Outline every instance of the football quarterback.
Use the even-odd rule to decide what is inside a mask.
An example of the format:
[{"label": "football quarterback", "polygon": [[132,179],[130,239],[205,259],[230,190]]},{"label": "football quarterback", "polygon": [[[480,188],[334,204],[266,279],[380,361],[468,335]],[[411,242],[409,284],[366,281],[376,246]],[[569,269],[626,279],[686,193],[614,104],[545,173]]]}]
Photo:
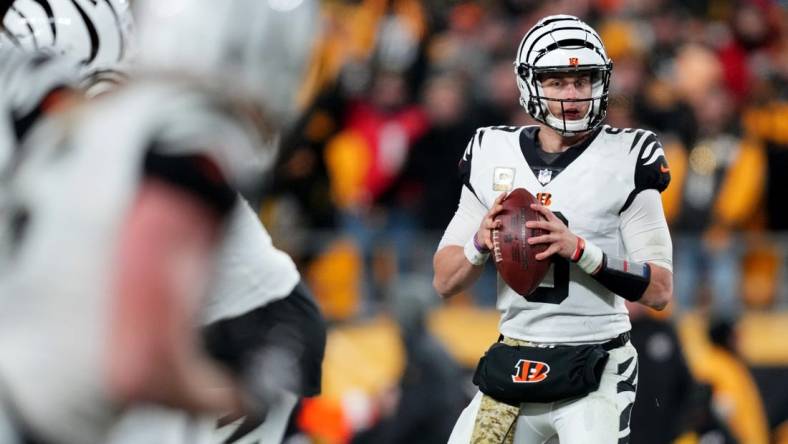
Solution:
[{"label": "football quarterback", "polygon": [[628,443],[630,412],[634,402],[637,379],[637,353],[628,340],[630,325],[624,300],[636,301],[656,309],[664,308],[672,294],[672,246],[659,195],[669,185],[669,170],[657,134],[643,129],[620,129],[604,125],[613,65],[596,30],[569,14],[544,17],[526,33],[517,50],[514,69],[522,106],[538,125],[521,127],[498,126],[477,129],[460,162],[460,174],[464,184],[457,212],[447,228],[434,258],[434,286],[446,298],[468,288],[479,276],[493,246],[491,233],[501,222],[496,219],[507,191],[524,187],[540,201],[532,206],[545,220],[527,222],[527,227],[545,233],[527,239],[531,245],[544,244],[547,249],[535,259],[551,261],[551,269],[538,288],[528,295],[518,294],[499,278],[497,307],[501,314],[499,329],[501,336],[480,361],[474,380],[480,391],[455,424],[450,443],[486,442],[549,443]]}]

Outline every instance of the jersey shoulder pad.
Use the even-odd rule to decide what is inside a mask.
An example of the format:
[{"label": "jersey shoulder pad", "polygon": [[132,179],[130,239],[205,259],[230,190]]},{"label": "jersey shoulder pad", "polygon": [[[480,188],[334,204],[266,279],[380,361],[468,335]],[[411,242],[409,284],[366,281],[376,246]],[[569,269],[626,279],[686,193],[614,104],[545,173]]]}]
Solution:
[{"label": "jersey shoulder pad", "polygon": [[169,109],[160,111],[154,129],[151,133],[153,144],[163,155],[201,156],[209,159],[215,163],[228,182],[238,186],[253,180],[272,163],[275,151],[274,141],[264,140],[255,126],[243,113],[239,113],[211,95],[200,91],[176,91],[171,97]]},{"label": "jersey shoulder pad", "polygon": [[634,186],[620,212],[625,211],[639,192],[649,189],[654,189],[661,193],[667,188],[671,180],[670,171],[662,145],[655,133],[645,130],[636,130],[633,136],[624,145],[628,153],[628,158],[634,165],[633,181]]},{"label": "jersey shoulder pad", "polygon": [[471,174],[474,156],[477,156],[481,148],[486,128],[478,128],[467,144],[458,165],[458,171],[459,177],[464,185],[471,191],[476,194],[471,182]]},{"label": "jersey shoulder pad", "polygon": [[471,183],[471,173],[473,165],[478,165],[480,156],[489,151],[491,146],[491,140],[499,136],[510,137],[517,137],[522,127],[506,126],[491,126],[478,128],[468,143],[458,166],[459,176],[465,186],[475,194],[475,191]]},{"label": "jersey shoulder pad", "polygon": [[609,135],[620,140],[615,145],[624,150],[631,166],[634,162],[634,177],[635,193],[652,188],[660,192],[665,190],[670,182],[670,170],[662,145],[655,133],[644,129],[616,128],[605,126],[604,131]]},{"label": "jersey shoulder pad", "polygon": [[669,184],[671,178],[670,171],[661,142],[654,132],[646,130],[639,129],[634,131],[631,137],[631,141],[627,141],[628,157],[634,161],[634,183],[636,192],[648,189],[655,189],[660,192],[664,191]]}]

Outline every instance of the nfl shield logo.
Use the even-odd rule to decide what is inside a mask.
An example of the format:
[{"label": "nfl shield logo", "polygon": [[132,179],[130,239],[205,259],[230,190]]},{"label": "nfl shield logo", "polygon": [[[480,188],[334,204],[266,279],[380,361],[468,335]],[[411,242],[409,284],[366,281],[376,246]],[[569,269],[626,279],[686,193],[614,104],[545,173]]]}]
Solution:
[{"label": "nfl shield logo", "polygon": [[539,171],[538,177],[538,181],[543,185],[545,185],[551,181],[552,175],[552,171],[547,169],[543,169]]}]

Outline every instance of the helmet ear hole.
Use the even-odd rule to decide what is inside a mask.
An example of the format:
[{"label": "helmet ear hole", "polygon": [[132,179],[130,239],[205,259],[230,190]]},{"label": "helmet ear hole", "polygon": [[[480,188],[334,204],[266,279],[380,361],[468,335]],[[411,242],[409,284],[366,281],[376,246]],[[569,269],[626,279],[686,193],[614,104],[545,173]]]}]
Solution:
[{"label": "helmet ear hole", "polygon": [[531,116],[535,118],[540,115],[538,99],[531,97],[528,103],[528,107],[527,111]]},{"label": "helmet ear hole", "polygon": [[518,76],[524,80],[525,80],[528,72],[526,65],[521,63],[517,67],[517,72]]}]

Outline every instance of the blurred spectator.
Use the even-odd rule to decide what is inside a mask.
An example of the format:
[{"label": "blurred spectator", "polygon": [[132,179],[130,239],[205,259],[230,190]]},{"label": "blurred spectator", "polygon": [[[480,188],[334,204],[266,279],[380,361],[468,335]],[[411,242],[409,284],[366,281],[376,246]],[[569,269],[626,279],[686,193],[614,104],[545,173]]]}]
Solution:
[{"label": "blurred spectator", "polygon": [[380,282],[384,277],[374,275],[373,267],[377,246],[391,244],[396,254],[396,270],[407,269],[405,258],[410,245],[414,222],[412,205],[413,199],[407,188],[396,187],[409,152],[416,141],[424,134],[428,127],[426,115],[420,107],[410,102],[407,85],[401,73],[388,71],[376,74],[368,94],[347,104],[343,118],[344,124],[341,130],[326,146],[326,156],[332,188],[332,195],[339,208],[341,227],[357,242],[365,264],[365,293],[373,305],[383,297]]},{"label": "blurred spectator", "polygon": [[695,299],[701,292],[701,283],[706,282],[712,298],[711,307],[716,316],[735,317],[740,309],[740,294],[741,254],[732,237],[741,229],[746,228],[755,215],[762,194],[765,160],[760,145],[750,140],[743,140],[738,135],[734,103],[727,91],[720,88],[711,88],[695,99],[694,113],[699,124],[698,142],[688,150],[674,152],[670,160],[673,167],[674,186],[680,202],[678,214],[671,220],[673,229],[677,234],[674,245],[675,263],[675,295],[681,309],[695,306]]},{"label": "blurred spectator", "polygon": [[472,114],[477,116],[478,126],[507,125],[513,125],[528,117],[519,103],[520,94],[517,88],[511,56],[496,60],[480,83],[481,87],[479,93],[479,104],[476,111],[471,110]]},{"label": "blurred spectator", "polygon": [[738,442],[750,444],[769,443],[768,425],[761,398],[749,370],[739,354],[737,333],[735,324],[727,320],[718,320],[711,323],[708,331],[712,346],[704,355],[701,365],[695,371],[699,380],[709,383],[713,391],[713,409],[725,422]]},{"label": "blurred spectator", "polygon": [[437,231],[446,225],[453,215],[459,198],[460,181],[456,174],[457,164],[477,126],[468,116],[469,103],[464,82],[458,77],[450,75],[436,75],[428,81],[423,97],[423,106],[431,128],[414,145],[409,155],[405,172],[407,180],[418,182],[419,189],[417,212],[422,229]]},{"label": "blurred spectator", "polygon": [[439,342],[428,332],[425,321],[429,309],[437,304],[438,298],[434,293],[430,280],[410,275],[402,278],[390,300],[390,307],[399,324],[407,355],[407,364],[398,388],[398,400],[388,417],[384,417],[377,426],[352,440],[356,444],[420,444],[445,443],[448,439],[456,418],[464,407],[467,400],[462,388],[462,369]]},{"label": "blurred spectator", "polygon": [[643,87],[634,97],[635,103],[634,109],[636,120],[646,126],[653,129],[665,137],[675,137],[685,146],[691,146],[695,141],[697,129],[697,124],[691,109],[685,99],[681,97],[668,80],[660,78],[648,78]]},{"label": "blurred spectator", "polygon": [[[764,144],[766,160],[764,209],[765,213],[765,227],[772,230],[781,231],[788,230],[788,208],[785,204],[785,192],[788,188],[788,157],[788,128],[785,124],[788,120],[788,97],[780,97],[780,90],[784,96],[786,89],[777,90],[776,83],[763,85],[767,90],[762,93],[771,97],[761,103],[753,103],[744,113],[743,121],[748,135]],[[788,79],[787,71],[782,81]]]}]

